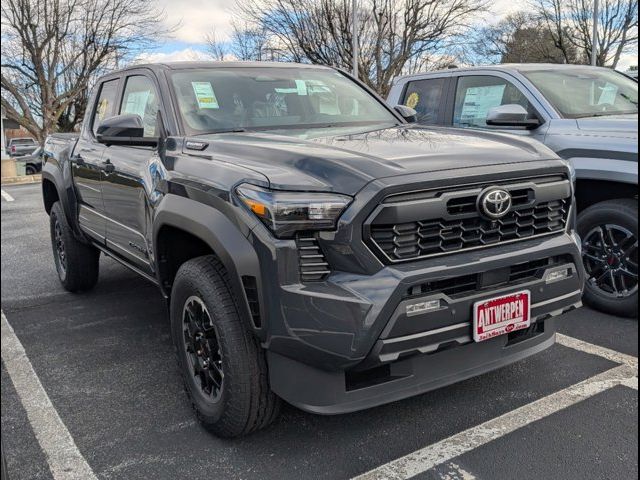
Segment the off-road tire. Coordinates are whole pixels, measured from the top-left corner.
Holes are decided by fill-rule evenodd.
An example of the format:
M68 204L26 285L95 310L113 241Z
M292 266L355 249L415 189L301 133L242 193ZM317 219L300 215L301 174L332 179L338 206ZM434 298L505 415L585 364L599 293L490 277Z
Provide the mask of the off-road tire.
M632 233L638 239L638 204L636 200L630 199L617 199L600 202L587 208L578 215L577 226L578 233L584 241L587 234L594 228L601 224L619 225ZM613 298L602 293L598 288L591 285L587 279L583 298L586 304L600 311L615 315L630 317L638 317L638 291L625 297Z
M214 255L195 258L186 262L179 269L172 287L170 306L171 327L178 363L188 397L199 421L210 431L220 437L231 438L245 435L269 425L279 414L281 401L269 388L267 364L264 352L245 321L240 317L237 301L229 288L230 280L224 267ZM185 341L183 312L187 301L195 296L206 306L211 323L214 327L222 359L223 384L216 402L204 395L195 376Z
M60 202L54 202L50 212L50 230L54 261L60 282L67 291L74 292L87 291L94 287L98 280L100 251L91 245L82 242L75 237L68 223ZM57 243L58 239L63 243L64 255L64 261L60 256ZM55 229L59 229L57 234Z

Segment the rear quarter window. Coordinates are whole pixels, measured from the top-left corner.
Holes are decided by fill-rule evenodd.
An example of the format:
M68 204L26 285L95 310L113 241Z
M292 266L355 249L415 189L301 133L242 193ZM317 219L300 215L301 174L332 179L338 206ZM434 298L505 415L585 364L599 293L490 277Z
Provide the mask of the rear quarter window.
M435 124L440 123L440 114L442 110L442 105L446 78L435 78L433 79L427 79L412 81L409 82L405 91L402 103L407 106L416 110L418 123L425 124Z

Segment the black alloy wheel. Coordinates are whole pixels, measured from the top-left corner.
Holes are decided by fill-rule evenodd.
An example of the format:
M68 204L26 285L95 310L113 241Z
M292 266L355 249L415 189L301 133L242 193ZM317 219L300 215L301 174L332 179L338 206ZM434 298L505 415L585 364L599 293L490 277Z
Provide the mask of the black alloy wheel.
M59 219L56 218L54 225L54 244L56 259L56 265L61 279L64 279L66 277L67 265L67 260L63 232Z
M184 350L188 363L191 367L194 380L200 394L212 402L218 402L222 394L224 386L223 360L217 330L203 301L198 296L190 296L184 304L182 317L183 323Z
M604 296L615 298L626 298L636 293L638 288L638 240L632 232L622 226L610 224L602 224L593 228L584 236L582 245L583 251L583 260L587 275L587 281L592 288L596 288Z

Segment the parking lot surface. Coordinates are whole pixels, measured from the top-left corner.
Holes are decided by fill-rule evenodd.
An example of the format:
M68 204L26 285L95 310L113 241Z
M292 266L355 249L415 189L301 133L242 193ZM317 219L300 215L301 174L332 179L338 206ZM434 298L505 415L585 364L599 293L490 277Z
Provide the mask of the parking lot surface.
M287 406L279 420L271 428L239 440L220 440L197 425L184 394L174 357L165 305L157 289L106 257L101 260L100 282L93 291L83 294L67 294L57 282L49 241L48 218L43 210L39 185L2 187L2 274L1 293L3 317L2 344L2 433L11 479L89 478L124 479L238 478L243 479L354 478L497 479L626 479L638 477L637 376L638 320L614 317L583 308L559 319L560 342L542 353L508 367L427 394L358 413L330 417L311 415Z

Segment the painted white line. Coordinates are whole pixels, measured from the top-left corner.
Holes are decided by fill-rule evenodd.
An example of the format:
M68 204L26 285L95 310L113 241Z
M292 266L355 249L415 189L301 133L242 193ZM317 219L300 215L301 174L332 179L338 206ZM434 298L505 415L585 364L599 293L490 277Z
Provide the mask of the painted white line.
M564 346L590 354L599 356L616 363L625 364L637 367L639 358L593 344L568 336L558 333L556 336L556 342Z
M624 364L597 375L500 416L390 462L357 477L356 480L393 480L406 479L417 475L519 429L618 385L622 385L638 390L638 371L636 362L635 366Z
M14 200L14 198L8 193L5 190L1 189L0 188L0 193L3 199L4 199L9 202L13 202Z
M78 449L68 430L58 415L31 364L22 345L2 311L1 315L1 356L10 377L26 413L35 435L47 459L54 480L93 480L97 478Z

